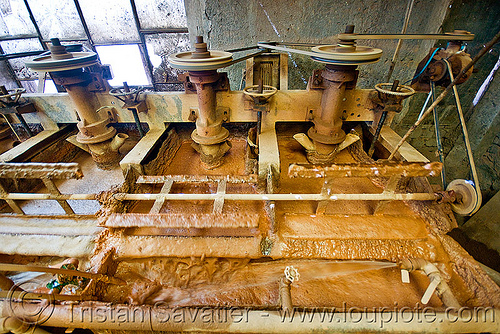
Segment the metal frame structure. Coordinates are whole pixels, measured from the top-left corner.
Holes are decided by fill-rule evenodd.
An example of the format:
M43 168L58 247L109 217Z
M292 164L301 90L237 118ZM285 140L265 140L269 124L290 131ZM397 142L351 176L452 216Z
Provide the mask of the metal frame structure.
M153 71L154 69L147 49L146 40L147 35L170 33L174 34L179 33L188 33L188 28L169 28L143 29L140 22L136 5L134 0L130 0L130 4L136 29L139 36L139 43L95 43L92 36L81 8L79 0L73 0L77 13L85 33L86 39L61 39L61 41L72 42L78 42L87 41L91 47L92 51L96 52L96 46L125 45L138 45L146 75L153 89L157 90L159 84L167 84L162 82L154 83ZM26 34L0 37L0 41L6 41L30 39L38 39L43 50L17 53L13 54L6 54L0 45L0 60L5 62L8 73L19 88L23 88L22 81L31 81L18 78L12 66L7 60L17 58L38 55L48 50L47 44L48 40L44 39L37 22L29 5L28 0L23 0L25 6L28 12L30 20L35 29L36 34Z

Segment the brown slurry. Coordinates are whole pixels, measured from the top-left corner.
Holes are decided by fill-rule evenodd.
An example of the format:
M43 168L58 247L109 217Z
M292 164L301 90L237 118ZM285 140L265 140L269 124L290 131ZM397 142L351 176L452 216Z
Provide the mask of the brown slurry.
M498 296L499 290L460 247L442 235L457 225L450 215L447 207L427 203L394 201L387 204L381 213L373 215L378 202L338 201L330 203L327 208L328 219L315 219L317 202L275 202L276 231L270 234L273 244L271 254L275 259L264 258L256 260L213 257L159 257L144 259L134 258L120 259L116 276L131 282L128 286L109 285L102 298L106 301L118 303L145 304L163 303L168 306L251 306L272 308L278 306L278 282L286 265L298 266L304 278L292 284L292 298L294 305L311 307L318 306L341 306L347 301L346 307L414 307L427 287L429 280L422 272L411 273L411 284L402 284L398 267L364 271L349 269L347 260L381 260L395 262L407 257L420 257L436 263L462 305L499 305ZM246 149L244 141L232 139L233 149L227 154L224 165L214 170L205 170L189 141L183 141L172 159L168 159L168 166L158 167L165 174L216 175L245 175L244 153ZM388 180L381 178L336 178L331 187L331 193L381 193ZM186 215L211 214L214 201L167 201L161 210L161 214ZM269 219L261 202L228 202L224 203L224 212L233 214L244 212L260 215L259 225L262 236L269 233ZM282 171L286 170L289 163L307 163L302 147L288 136L278 136ZM282 172L279 193L320 193L323 179L290 179ZM215 193L218 186L206 183L194 184L178 184L172 187L172 193ZM357 144L338 154L336 163L368 161L367 157ZM102 236L98 248L102 250L120 246L127 234L118 229ZM404 180L398 184L397 191L429 191L426 179ZM324 273L318 268L328 262L327 258L344 260L346 268L334 267ZM252 185L228 184L227 192L259 192ZM143 201L128 212L148 213L153 203ZM440 299L434 295L429 305L438 308L442 306ZM151 192L158 192L161 186L154 186Z

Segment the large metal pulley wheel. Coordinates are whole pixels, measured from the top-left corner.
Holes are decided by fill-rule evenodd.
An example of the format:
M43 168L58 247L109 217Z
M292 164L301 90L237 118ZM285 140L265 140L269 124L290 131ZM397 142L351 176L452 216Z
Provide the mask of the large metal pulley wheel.
M374 48L363 46L354 46L332 45L322 45L311 48L311 51L317 53L317 56L310 57L315 61L323 63L341 65L356 65L373 63L378 61L382 54L382 49Z
M375 89L380 93L388 95L398 96L403 97L407 97L412 96L414 93L415 95L415 91L412 87L404 85L398 85L395 91L392 91L391 89L393 85L392 83L380 83L375 85Z
M51 55L44 56L35 58L30 62L26 62L26 66L31 69L35 71L51 72L58 71L63 71L77 69L94 65L98 63L98 57L96 53L92 52L72 52L73 58L57 60L54 60Z
M214 70L225 67L232 61L232 53L227 52L223 51L212 50L209 57L205 58L193 58L193 53L192 51L173 54L168 57L168 61L172 67L177 69L189 71L199 71Z
M457 201L451 204L452 210L457 213L461 215L469 215L475 211L477 206L480 205L478 193L472 182L467 180L462 179L458 179L453 181L447 186L446 190L448 191L453 190L457 197Z

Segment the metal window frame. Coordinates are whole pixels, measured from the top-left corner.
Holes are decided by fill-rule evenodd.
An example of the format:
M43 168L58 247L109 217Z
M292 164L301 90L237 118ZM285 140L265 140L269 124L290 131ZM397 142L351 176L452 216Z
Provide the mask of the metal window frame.
M59 39L64 42L68 42L87 41L93 51L97 53L96 46L127 45L137 45L141 54L141 58L146 75L153 89L157 91L158 85L163 85L169 83L155 83L153 73L154 69L147 49L146 38L147 35L188 33L188 27L176 28L168 28L142 29L136 5L135 0L129 0L135 24L139 37L139 42L129 43L95 43L93 39L82 11L79 0L73 0L81 24L85 33L86 39ZM48 48L47 44L50 40L44 39L40 29L27 0L23 0L25 6L28 12L31 22L35 28L36 34L28 34L12 35L0 37L0 41L5 41L29 39L38 39L43 51L39 51L25 52L13 54L6 54L0 45L0 60L5 62L8 73L19 88L23 87L21 81L24 81L17 76L9 60L20 57L35 55L45 52Z

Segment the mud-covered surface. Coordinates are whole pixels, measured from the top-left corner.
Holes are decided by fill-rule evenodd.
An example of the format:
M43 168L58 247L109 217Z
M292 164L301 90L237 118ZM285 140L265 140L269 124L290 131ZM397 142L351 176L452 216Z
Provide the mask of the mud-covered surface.
M293 306L312 307L416 307L430 282L422 272L412 272L410 284L403 284L397 263L405 258L423 258L435 264L462 306L500 306L500 290L466 252L445 234L456 226L448 207L427 202L330 201L324 208L324 213L317 212L318 203L314 201L241 201L225 200L220 213L214 213L214 200L167 200L149 222L147 216L155 201L118 201L112 195L116 193L159 193L163 184L141 185L135 183L139 175L131 169L126 173L124 182L100 193L98 199L102 207L98 214L98 224L108 227L96 237L94 255L89 259L81 259L82 269L117 277L125 281L125 286L94 281L86 291L86 296L100 301L124 304L170 306L250 307L260 309L274 309L280 307L279 283L287 266L292 266L300 272L300 279L290 285ZM243 134L237 133L230 138L233 145L222 166L212 170L204 169L189 139L189 127L171 129L150 158L145 169L155 175L176 175L247 176L252 162ZM281 127L278 138L282 171L276 193L287 194L320 193L325 179L289 178L285 172L290 163L306 163L305 151L292 139L295 129ZM329 193L382 193L388 182L388 178L337 178L328 183ZM176 194L217 194L218 182L175 182L169 192ZM358 142L338 154L335 163L371 162ZM403 178L396 184L396 192L427 192L432 190L425 178ZM239 194L257 194L263 191L253 183L228 183L225 192ZM56 260L19 257L5 257L5 262L51 264ZM435 294L427 305L438 309L445 307Z
M189 234L190 226L183 226L184 231L174 233L168 228L147 229L143 227L112 228L101 235L96 250L118 249L116 275L129 283L125 286L110 285L98 296L102 300L115 303L179 306L249 306L259 308L279 307L279 280L286 266L291 265L299 269L302 279L292 284L292 300L294 305L310 307L323 306L341 306L345 303L358 307L403 306L413 307L418 303L430 280L421 272L411 273L411 284L402 284L400 273L394 264L407 257L424 258L436 264L462 306L490 306L499 304L498 288L481 270L471 263L472 259L456 243L452 243L441 236L457 225L448 207L427 202L411 202L395 201L380 203L373 201L335 201L328 203L323 216L317 214L317 201L279 201L275 202L225 201L223 212L229 214L246 213L259 215L258 229L261 240L260 258L215 256L231 243L231 239L216 234L221 225L231 226L231 222L215 223L212 233L205 234L205 238L213 240L210 256L160 257L139 252L119 258L125 244L141 250L141 242L154 242L155 247L171 248L173 244L181 245L194 235L203 239L203 234ZM213 170L204 169L195 150L191 146L185 131L181 129L163 151L174 155L163 157L164 166L158 158L156 170L165 175L245 175L248 170L248 147L240 135L232 138L233 147L225 158L225 164ZM169 218L157 220L159 225L189 225L189 219L176 223L175 217L183 216L212 215L214 201L166 201L158 214ZM330 183L330 193L381 193L388 182L387 178L339 178ZM278 138L282 171L287 170L289 163L307 163L305 153L300 145L292 139L294 129L288 131L283 126ZM320 193L324 179L290 179L283 171L277 193ZM209 183L173 183L170 193L217 193L217 185ZM432 190L425 178L401 178L396 187L396 192L427 192ZM371 162L358 143L339 153L334 163ZM226 191L230 193L257 193L262 190L251 184L228 184ZM153 205L153 201L140 201L128 207L126 213L147 214ZM154 193L160 192L161 184L134 189ZM435 294L428 305L439 308L444 307L441 301ZM193 239L188 247L194 247L193 252L206 243ZM234 242L258 237L246 236L233 237ZM190 249L183 248L181 254L189 254ZM251 247L245 243L237 243L243 247ZM124 214L123 219L134 219Z
M188 306L230 306L279 307L278 282L286 267L292 265L300 272L300 279L292 284L292 300L294 305L307 307L324 306L342 307L344 302L351 306L381 307L386 306L413 306L418 302L428 283L428 279L422 274L413 275L413 284L402 284L399 271L393 264L385 262L360 261L284 260L262 262L237 259L167 259L135 260L120 264L117 274L135 282L124 287L113 286L109 288L105 297L114 302L152 305L156 303L171 307ZM433 297L429 306L440 307L442 304L438 297Z

